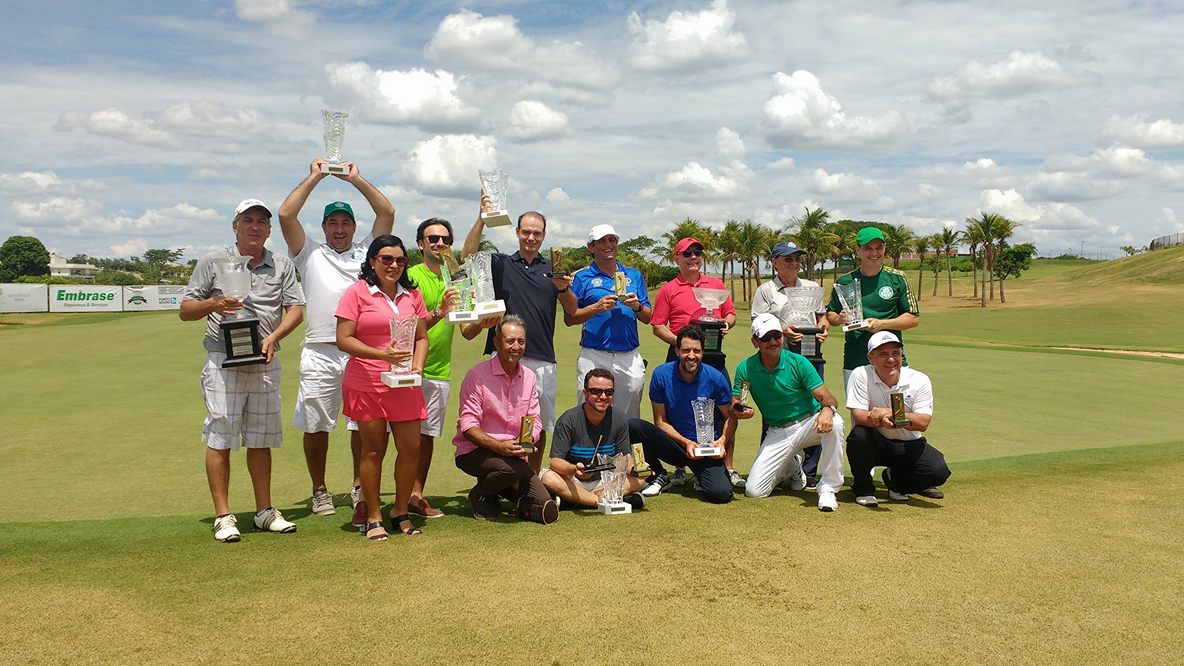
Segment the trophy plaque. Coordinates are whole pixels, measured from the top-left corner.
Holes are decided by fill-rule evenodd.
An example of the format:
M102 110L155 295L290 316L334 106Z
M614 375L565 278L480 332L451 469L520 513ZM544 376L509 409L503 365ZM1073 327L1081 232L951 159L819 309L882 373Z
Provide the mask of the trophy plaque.
M742 381L737 405L734 409L741 411L746 411L752 409L752 404L750 384L748 381Z
M907 415L905 405L905 390L909 387L897 385L889 393L893 425L897 427L901 427L908 426L911 422Z
M523 452L529 454L535 451L533 431L535 420L535 416L531 415L526 415L521 418L520 429L517 440L519 445L523 450Z
M621 271L614 272L614 291L619 299L624 299L628 293L628 282L625 273Z
M726 323L719 320L714 311L725 302L730 292L726 289L704 288L694 287L693 291L696 298L705 311L701 317L692 320L691 323L703 328L705 336L703 353L722 353L723 336L722 331L726 327Z
M494 227L508 226L512 223L507 211L506 199L507 177L502 167L498 166L491 170L479 170L479 176L484 194L488 197L488 202L483 201L480 216L481 221L487 226Z
M714 423L715 403L708 397L697 397L691 404L695 421L697 446L692 449L695 458L717 457L722 454L722 449L714 444Z
M413 314L390 317L391 346L397 350L413 353L416 330L419 320L417 316ZM392 364L390 371L381 373L380 378L384 385L392 388L415 387L422 385L422 376L413 372L413 358L409 355L404 361L397 364Z
M823 330L817 325L818 314L823 308L823 292L820 286L802 286L784 289L782 293L786 298L786 302L782 307L779 318L783 325L790 326L796 331L804 335L799 343L786 342L787 348L808 358L813 362L824 362L816 335Z
M219 325L225 350L226 358L220 365L225 368L265 363L267 358L262 352L257 318L246 316L243 308L234 314L222 317ZM223 295L242 301L250 294L251 276L248 265L250 257L241 256L215 259L218 285Z
M562 269L562 265L563 257L561 248L551 248L550 255L552 267L552 277L561 278L568 276L568 272Z
M598 505L599 511L605 515L617 515L628 514L632 512L632 506L623 501L624 490L628 475L628 463L625 455L617 454L612 460L614 470L601 472L601 481L602 493Z
M634 473L639 475L645 472L649 471L649 466L645 459L644 447L640 442L631 444L634 463L633 469Z
M346 122L348 118L348 112L322 110L324 133L325 158L327 162L321 165L321 173L333 175L347 175L349 171L348 167L342 164L341 154Z
M861 288L859 280L854 280L850 283L842 285L836 283L833 287L842 307L842 313L846 315L849 322L842 327L845 332L853 330L865 330L868 326L863 317Z

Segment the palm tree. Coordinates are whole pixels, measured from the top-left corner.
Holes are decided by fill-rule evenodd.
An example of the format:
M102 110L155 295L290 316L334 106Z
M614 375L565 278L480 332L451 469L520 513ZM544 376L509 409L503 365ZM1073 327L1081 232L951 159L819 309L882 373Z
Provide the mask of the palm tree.
M723 272L723 281L731 287L729 279L729 272L734 278L733 264L739 257L741 223L735 220L728 220L721 231L717 234L716 247ZM733 290L733 298L735 301L735 295Z
M688 217L661 236L667 241L667 250L663 259L668 263L673 263L673 253L678 241L685 237L693 237L703 243L705 252L709 249L706 244L708 243L707 228L699 222Z
M997 257L1007 245L1007 241L1013 234L1020 224L1000 215L995 215L990 228L992 250L990 254L990 272L992 279L992 287L991 298L993 301L994 270ZM1002 279L999 283L1001 302L1003 302L1003 292Z
M932 296L936 296L938 291L941 268L942 234L932 234L929 238L934 250L934 254L931 261L930 266L933 273L933 287Z
M917 285L916 295L918 302L921 300L923 275L924 271L924 261L931 248L932 237L928 236L915 236L910 244L909 249L915 252L919 257L918 286Z
M980 298L979 280L980 280L978 272L980 260L983 253L978 252L986 245L989 234L987 230L991 224L987 214L980 211L981 219L971 218L965 218L966 228L962 235L963 242L969 245L972 263L973 276L972 280L974 287L973 298ZM986 306L985 293L981 300L982 308Z
M760 262L769 250L769 242L772 236L771 231L766 227L750 220L746 220L740 224L737 253L741 265L743 297L745 301L751 300L748 285L748 276L751 271L755 282L759 283L760 276L759 271Z
M915 233L908 227L903 225L888 225L888 229L885 232L885 237L886 253L893 258L893 269L899 269L900 258L903 253L911 249L917 237Z
M821 208L817 208L812 210L807 207L803 216L789 219L785 229L791 236L796 245L803 251L803 264L807 278L813 279L813 267L821 258L826 256L827 247L836 240L828 228L829 212Z
M856 230L847 225L836 223L827 228L834 235L836 240L830 246L830 256L834 262L832 283L837 282L839 266L844 257L854 257L856 245ZM820 286L823 278L821 271L819 275Z
M938 244L946 258L948 292L948 296L952 297L952 259L957 247L962 241L962 233L949 228L944 228L938 236L939 239Z

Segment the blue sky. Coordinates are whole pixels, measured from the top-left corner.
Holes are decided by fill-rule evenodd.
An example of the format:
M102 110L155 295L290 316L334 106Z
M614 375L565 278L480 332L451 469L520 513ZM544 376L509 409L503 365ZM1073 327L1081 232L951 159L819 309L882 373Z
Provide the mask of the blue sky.
M4 162L0 166L0 237L30 233L64 255L129 256L154 247L183 248L191 258L230 241L230 214L238 200L255 196L278 206L321 151L320 109L350 110L344 152L398 207L396 233L406 236L426 216L446 217L464 234L476 213L477 168L500 163L511 174L510 211L538 209L549 215L549 242L574 245L593 224L613 223L625 237L660 234L686 216L718 226L728 219L751 219L779 227L806 207L823 206L839 218L884 220L930 234L986 210L1020 221L1017 239L1035 241L1045 255L1081 248L1114 256L1122 245L1144 246L1152 237L1184 230L1184 89L1179 71L1184 16L1172 6L1109 2L983 3L960 2L835 2L458 3L243 1L176 3L25 3L5 8L9 33L0 80ZM365 206L349 185L328 179L317 188L301 218L316 235L317 209L335 198ZM490 230L486 236L506 249L514 245L509 230Z

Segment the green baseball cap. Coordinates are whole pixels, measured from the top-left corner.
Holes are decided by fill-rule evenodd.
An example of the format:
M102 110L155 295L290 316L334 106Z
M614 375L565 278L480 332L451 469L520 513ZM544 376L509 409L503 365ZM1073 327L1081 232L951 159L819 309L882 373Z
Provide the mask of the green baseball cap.
M349 215L352 220L356 221L352 208L348 203L339 201L328 204L324 209L323 220L328 218L333 212L342 211Z
M858 246L863 246L874 240L879 240L885 243L885 238L883 234L878 228L872 227L866 227L858 230L856 237L856 242Z

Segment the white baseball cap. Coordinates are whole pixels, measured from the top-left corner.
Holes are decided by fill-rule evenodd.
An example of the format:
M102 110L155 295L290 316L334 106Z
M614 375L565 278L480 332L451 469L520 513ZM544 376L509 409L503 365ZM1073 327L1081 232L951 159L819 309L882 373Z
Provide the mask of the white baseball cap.
M588 243L593 243L607 236L613 236L619 239L619 235L611 225L605 224L601 224L591 228L588 234Z
M273 213L269 207L259 199L243 199L238 205L235 210L235 216L238 216L250 208L255 207L260 207L267 211L269 217L273 216Z
M868 353L872 352L876 348L885 344L894 343L903 346L902 341L893 333L889 331L881 331L872 335L869 340L867 349Z
M781 331L782 329L780 322L775 316L769 313L762 313L753 319L751 324L752 330L752 336L755 338L762 338L771 331Z

